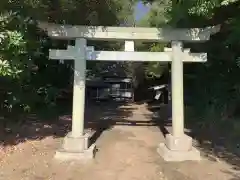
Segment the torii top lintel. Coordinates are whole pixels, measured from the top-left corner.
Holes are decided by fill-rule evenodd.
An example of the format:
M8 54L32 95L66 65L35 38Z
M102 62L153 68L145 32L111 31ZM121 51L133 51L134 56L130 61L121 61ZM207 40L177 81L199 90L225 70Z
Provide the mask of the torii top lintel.
M211 34L217 33L220 29L220 26L216 26L204 28L198 28L186 29L180 28L176 29L164 28L153 28L131 27L113 27L107 26L109 27L99 26L81 26L63 25L40 22L38 27L47 32L48 36L52 38L59 39L64 39L69 40L78 38L82 38L98 40L108 40L108 41L112 40L116 41L117 40L134 40L158 42L181 41L205 41L209 40Z

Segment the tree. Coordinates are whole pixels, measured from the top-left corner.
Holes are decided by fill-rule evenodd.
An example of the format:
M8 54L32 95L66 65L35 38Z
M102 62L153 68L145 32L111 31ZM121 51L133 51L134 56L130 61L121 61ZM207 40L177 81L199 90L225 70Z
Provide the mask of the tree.
M72 75L72 61L62 64L57 61L49 61L48 56L48 48L64 48L70 42L56 41L50 40L37 26L37 21L46 21L56 23L79 25L119 25L126 22L126 18L122 15L125 13L131 14L131 9L129 5L135 1L130 1L104 0L100 2L91 0L83 0L79 1L75 0L25 0L13 1L7 0L0 2L0 21L1 25L0 30L0 79L2 83L2 93L1 97L4 106L11 110L14 107L20 107L26 110L46 104L53 105L61 89L67 88L70 84L69 82ZM103 48L111 46L104 43L90 42L97 46ZM94 69L97 64L90 64L89 68Z
M136 26L141 27L160 27L164 25L168 22L168 14L170 7L171 9L171 4L169 0L163 0L159 1L142 1L145 3L151 3L149 13L146 14L141 20L136 23ZM149 63L144 63L140 64L144 67L137 69L142 69L144 72L146 78L160 78L167 70L168 72L168 64L160 62L147 62ZM138 44L139 48L139 50L155 52L160 52L164 51L164 47L168 44L164 43L149 43L141 44L142 43Z
M149 1L145 1L154 4L155 12L153 9L150 14L158 12L159 14L163 14L166 19L165 25L163 22L161 17L158 22L158 17L149 17L148 21L151 26L162 27L166 26L190 28L197 27L203 28L209 26L221 24L221 31L212 37L210 41L202 44L189 44L185 43L185 47L191 48L191 51L196 52L208 52L208 62L201 64L189 64L184 66L184 78L186 90L188 90L185 97L188 98L187 106L191 106L195 116L196 117L191 119L198 119L198 122L193 122L203 125L206 129L211 126L210 131L214 130L215 132L219 128L233 128L234 127L239 129L239 121L235 119L239 117L238 111L240 99L239 98L239 82L238 78L240 74L239 67L239 42L240 25L239 16L240 0L215 0L211 1L203 0L194 0L190 1L178 0L167 1L163 0L157 0ZM160 4L165 2L173 4L167 8L163 10ZM233 119L230 123L226 120Z

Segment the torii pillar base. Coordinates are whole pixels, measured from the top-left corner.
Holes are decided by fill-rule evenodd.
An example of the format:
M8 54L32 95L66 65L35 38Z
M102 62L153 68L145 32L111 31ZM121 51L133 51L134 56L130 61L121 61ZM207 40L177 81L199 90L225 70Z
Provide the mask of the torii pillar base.
M157 150L161 157L166 161L172 162L191 161L199 161L201 160L200 151L197 150L197 149L192 146L192 138L186 135L185 134L180 137L175 137L170 134L167 134L166 137L166 142L164 143L160 143L158 148Z
M92 134L87 133L86 132L84 136L78 137L72 137L70 132L69 134L67 134L63 141L63 145L62 146L59 150L57 150L54 158L58 160L65 161L70 161L75 160L84 162L90 160L94 158L96 151L96 145L94 144L93 143L90 147L89 144L89 139L91 138Z

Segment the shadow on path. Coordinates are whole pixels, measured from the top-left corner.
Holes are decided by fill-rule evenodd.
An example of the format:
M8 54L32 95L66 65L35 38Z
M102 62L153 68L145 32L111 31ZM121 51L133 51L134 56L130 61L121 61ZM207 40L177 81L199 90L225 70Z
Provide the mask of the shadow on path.
M6 117L0 121L0 147L10 146L14 146L20 143L27 141L36 140L40 140L45 138L51 136L55 138L60 138L65 136L71 129L71 108L67 107L62 107L63 110L57 110L49 115L47 114L50 110L39 113L30 114L26 115L20 115L13 117ZM137 122L132 122L125 120L132 115L133 110L130 105L128 108L123 106L127 103L106 102L96 103L87 104L85 108L85 118L84 123L86 131L92 130L97 131L92 139L93 142L99 137L104 130L108 129L117 124L133 125L137 125ZM145 125L142 121L139 125Z
M171 114L171 108L170 110L169 105L164 104L148 103L147 107L150 112L152 112L152 114L150 115L146 115L146 118L151 119L159 128L164 136L165 137L169 132L169 127L173 126L172 125Z

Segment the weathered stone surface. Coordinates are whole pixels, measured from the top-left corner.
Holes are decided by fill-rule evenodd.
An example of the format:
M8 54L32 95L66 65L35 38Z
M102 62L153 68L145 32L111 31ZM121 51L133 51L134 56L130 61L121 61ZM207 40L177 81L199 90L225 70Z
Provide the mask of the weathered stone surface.
M173 151L190 151L192 148L192 138L184 134L183 135L179 137L175 137L170 134L167 134L166 136L166 140L165 144L167 148Z
M199 152L196 148L192 147L191 150L187 151L173 151L168 149L164 143L161 143L158 148L157 150L161 157L166 161L174 162L187 161L199 161L201 160L200 151Z
M94 132L88 132L83 135L84 136L76 137L78 138L72 136L71 132L67 134L63 141L63 143L62 148L61 148L56 152L55 157L56 159L65 160L86 160L94 158L94 156L96 148L95 144L89 145L89 140L93 135Z
M94 144L89 147L89 148L84 150L80 152L76 151L75 152L73 151L68 151L70 150L66 151L65 149L59 149L57 152L56 150L55 159L66 161L77 160L85 162L85 161L93 159L95 155L96 149L96 148L95 144Z

